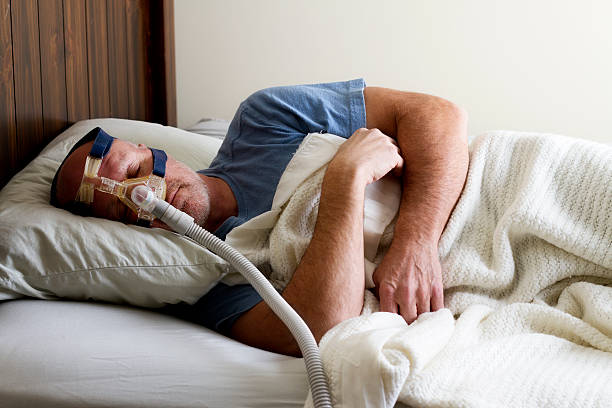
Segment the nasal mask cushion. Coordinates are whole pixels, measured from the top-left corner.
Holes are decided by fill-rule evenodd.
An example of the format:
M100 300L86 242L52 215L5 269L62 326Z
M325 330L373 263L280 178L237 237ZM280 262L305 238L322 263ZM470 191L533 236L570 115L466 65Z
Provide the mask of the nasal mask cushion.
M115 139L100 128L89 153L86 159L84 171L80 186L77 192L75 200L89 205L93 202L95 190L114 195L138 215L138 225L148 226L155 217L150 213L138 207L131 199L131 193L134 187L141 185L146 186L159 199L164 200L166 193L165 173L167 156L163 150L149 148L153 157L153 172L148 176L117 181L109 178L99 176L99 170L103 159L110 150L111 146Z

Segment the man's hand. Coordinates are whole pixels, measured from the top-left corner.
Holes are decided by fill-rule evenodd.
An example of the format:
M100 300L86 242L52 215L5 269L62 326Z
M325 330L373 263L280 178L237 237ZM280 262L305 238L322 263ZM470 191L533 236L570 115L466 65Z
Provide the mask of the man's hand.
M444 307L441 269L437 249L437 243L412 243L405 245L399 245L394 241L383 260L374 273L373 278L377 288L381 311L401 314L404 319L409 323L413 322L420 313L435 311Z
M328 167L328 171L333 172L338 172L355 176L366 185L375 182L391 171L400 176L403 164L403 159L400 154L399 148L395 140L384 134L379 129L371 129L361 128L354 132L354 134L341 145Z

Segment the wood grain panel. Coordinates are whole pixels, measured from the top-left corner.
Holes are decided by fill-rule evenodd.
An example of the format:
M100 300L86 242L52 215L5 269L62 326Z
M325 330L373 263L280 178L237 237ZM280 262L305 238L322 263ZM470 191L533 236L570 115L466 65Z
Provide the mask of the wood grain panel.
M127 50L127 39L126 32L127 28L126 19L126 4L124 0L107 0L108 14L108 48L109 54L110 112L112 117L125 118L129 118L129 104Z
M146 120L149 118L147 104L150 99L148 88L150 84L148 72L148 61L146 28L149 23L149 3L142 0L126 0L127 9L127 34L130 39L128 43L128 54L130 58L128 62L128 70L129 110L130 118L140 120Z
M166 116L166 123L171 126L177 126L176 90L175 52L174 19L174 2L171 0L163 0L163 15L164 27L163 31L164 37L162 42L164 49L164 72L165 86Z
M150 48L149 57L149 65L151 69L151 81L158 85L149 90L153 93L149 104L151 109L150 116L160 123L176 124L176 86L174 76L175 69L174 56L174 23L173 2L169 0L164 0L155 3L155 7L151 7L150 14L150 35L151 43L156 45Z
M176 102L174 68L173 0L0 0L0 188L16 172L38 153L45 144L62 129L77 121L94 117L116 116L168 124L176 124Z
M30 159L38 153L44 144L43 133L43 119L41 91L40 57L38 23L38 9L36 0L20 0L11 2L11 15L13 32L13 56L14 64L13 71L15 83L15 105L17 140L17 153L18 167L22 167Z
M12 174L12 171L15 166L16 152L16 134L13 69L11 22L10 0L0 0L0 163L0 186L4 185Z
M66 77L64 47L63 6L62 0L44 0L39 2L39 17L42 89L43 123L44 137L45 141L49 141L58 134L66 127L67 119L66 90Z
M87 43L89 86L90 117L94 118L99 117L110 117L110 111L109 77L108 66L109 62L108 53L107 20L107 9L106 0L87 0L86 5L87 31Z
M85 2L82 0L64 0L63 6L64 14L65 67L66 71L66 88L67 116L69 124L77 121L89 118L89 96L86 21Z

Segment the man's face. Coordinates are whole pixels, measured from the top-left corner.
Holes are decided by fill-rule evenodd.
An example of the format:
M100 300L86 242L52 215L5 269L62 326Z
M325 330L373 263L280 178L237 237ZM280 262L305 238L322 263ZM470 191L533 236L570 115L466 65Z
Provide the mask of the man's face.
M184 164L168 156L166 167L165 179L167 187L165 200L178 209L187 213L194 218L199 225L204 225L208 216L210 208L210 200L206 185L198 173L192 170ZM132 143L116 139L102 162L98 175L119 181L151 175L153 167L153 159L151 151L143 144L136 145ZM86 157L91 149L93 142L83 145L73 152L64 164L58 177L57 188L57 196L60 206L64 206L73 200L80 185ZM96 190L92 206L92 212L93 216L129 223L136 223L138 216L115 196ZM152 222L152 227L167 227L157 219Z

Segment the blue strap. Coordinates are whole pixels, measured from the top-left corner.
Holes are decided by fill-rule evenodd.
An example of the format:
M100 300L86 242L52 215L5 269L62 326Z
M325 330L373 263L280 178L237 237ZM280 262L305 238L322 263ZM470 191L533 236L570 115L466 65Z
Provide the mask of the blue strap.
M91 156L101 159L107 154L115 138L109 135L100 128L97 128L93 130L97 130L98 131L92 147L90 153Z
M163 178L165 175L167 157L166 153L162 150L156 149L151 147L150 149L153 155L153 161L154 159L153 168L153 174Z

